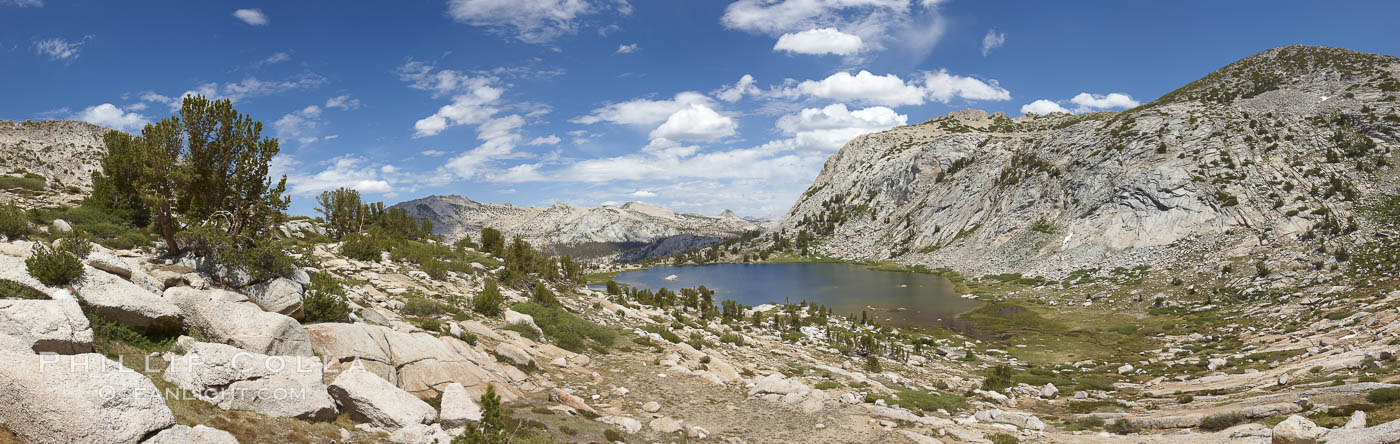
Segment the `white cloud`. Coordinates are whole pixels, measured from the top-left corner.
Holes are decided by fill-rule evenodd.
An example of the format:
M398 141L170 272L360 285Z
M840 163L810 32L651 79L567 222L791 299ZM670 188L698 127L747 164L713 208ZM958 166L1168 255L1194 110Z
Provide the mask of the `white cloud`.
M631 44L620 45L615 52L621 54L626 54L635 52L639 50L639 46L636 42Z
M326 101L324 106L329 109L334 108L345 110L359 109L360 103L358 99L354 98L349 94L344 94L339 96L333 97Z
M981 50L984 57L988 55L991 50L1001 47L1005 41L1005 34L997 32L994 28L988 30L987 34L983 38Z
M1009 91L1000 87L996 79L985 82L977 79L949 74L946 70L924 73L925 87L931 100L947 103L955 97L967 100L985 100L1002 101L1011 99Z
M752 75L744 74L737 82L732 85L726 85L713 93L718 98L726 102L735 102L747 95L751 96L760 94L762 92L755 86L756 80Z
M265 26L269 24L269 20L265 14L259 9L239 9L233 12L233 16L249 25L256 26Z
M676 94L671 100L636 99L624 102L607 105L596 109L588 115L573 118L571 122L583 124L593 124L603 122L626 125L643 126L650 126L664 122L672 115L695 104L709 106L713 100L697 92L689 91Z
M87 41L93 38L91 34L76 42L70 42L63 38L59 37L35 41L34 46L37 53L48 56L52 60L72 61L78 58L80 49Z
M43 0L0 0L0 5L8 5L20 7L22 8L27 7L43 7L44 5Z
M499 82L496 78L487 76L471 76L458 71L445 69L439 70L435 66L420 62L410 61L396 70L401 80L408 83L411 88L433 92L434 98L452 94L452 102L439 108L433 115L419 120L414 124L415 138L433 136L452 126L481 124L499 112L498 106L504 89L494 85Z
M1127 94L1117 93L1111 93L1107 95L1099 95L1082 92L1069 100L1078 106L1075 111L1081 113L1104 109L1117 108L1130 108L1138 106L1140 103Z
M426 150L421 152L420 154L429 157L440 157L450 153L443 151L429 149L431 150Z
M148 104L144 102L139 102L132 104L128 105L124 108L128 111L143 111L148 108Z
M578 28L578 21L581 16L596 13L609 8L607 4L594 4L584 0L449 0L447 13L453 20L473 26L485 27L501 33L511 32L514 38L527 43L546 43L560 36L575 33ZM624 16L631 12L631 6L625 2L614 2L611 6Z
M519 130L524 124L524 118L518 115L514 114L488 120L478 126L478 139L483 141L482 144L449 160L445 166L448 171L463 179L469 179L482 174L486 165L496 160L521 157L512 152L523 136L519 135Z
M295 140L305 145L321 139L313 133L319 128L323 126L325 122L321 119L322 109L314 104L299 110L286 114L273 123L272 127L278 138L284 140Z
M537 137L527 142L527 145L535 146L548 145L556 145L560 143L562 139L556 135L550 134L552 135Z
M267 96L297 89L307 89L319 87L326 82L326 78L313 73L307 73L283 80L275 81L266 81L251 77L246 78L240 82L219 84L212 82L201 84L174 97L162 95L154 92L143 92L140 97L141 101L167 104L173 109L178 109L184 97L195 95L200 95L212 99L228 99L234 102L238 102L245 99Z
M841 29L843 33L860 37L862 49L883 50L886 43L908 48L915 57L922 58L940 39L946 26L939 10L939 2L922 0L736 0L727 7L721 21L726 28L774 36L825 28Z
M702 104L691 104L691 105L670 115L664 123L651 132L650 137L654 139L664 139L689 142L706 141L732 136L738 126L734 120L715 111L711 108Z
M657 194L653 192L645 190L638 190L630 194L631 196L643 198L655 197Z
M392 166L374 164L362 156L354 154L344 154L321 163L326 166L319 171L300 171L295 168L301 163L284 155L277 156L269 170L273 175L283 174L287 175L289 195L298 196L313 196L321 192L344 187L357 190L362 193L385 194L393 195L400 191L399 186L408 184L407 177L403 176Z
M898 114L888 107L877 106L851 111L843 104L833 104L822 108L807 108L797 113L779 118L775 126L783 133L793 137L789 139L776 141L771 143L798 150L812 150L822 152L835 152L848 142L858 136L907 124L907 115Z
M1029 104L1023 105L1020 110L1024 114L1036 114L1065 113L1069 113L1069 111L1057 103L1044 99L1039 99Z
M88 107L72 117L75 119L98 125L128 132L134 132L140 129L150 121L144 116L134 112L126 112L111 103L105 103L100 105Z
M822 28L783 34L778 40L773 48L776 51L785 51L802 54L821 55L829 54L840 55L851 55L860 51L863 44L861 36L843 33L834 28Z
M897 75L889 74L881 76L863 70L854 75L844 72L839 72L819 81L809 80L799 83L796 87L796 91L807 95L839 101L855 101L890 106L919 105L924 103L924 90L916 85L908 84Z
M285 52L276 52L262 61L262 64L274 64L284 62L290 60L291 56Z

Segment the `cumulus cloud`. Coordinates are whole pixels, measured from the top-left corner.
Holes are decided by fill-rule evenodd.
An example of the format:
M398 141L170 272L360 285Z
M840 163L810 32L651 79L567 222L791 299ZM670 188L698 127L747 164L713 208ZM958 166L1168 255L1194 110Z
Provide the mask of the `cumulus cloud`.
M1023 105L1020 110L1024 114L1039 114L1062 113L1069 113L1069 111L1057 103L1046 99L1039 99L1029 104Z
M701 104L692 104L686 108L678 111L669 116L664 123L651 132L650 137L654 139L663 139L686 142L708 141L734 135L737 125L734 120L717 112L708 106Z
M729 5L721 19L722 25L728 28L752 33L776 36L825 28L841 29L844 34L859 36L862 49L883 50L886 43L898 44L907 48L920 57L933 47L941 37L945 27L939 9L940 3L923 0L737 0Z
M311 105L294 112L286 114L273 123L273 129L279 139L290 141L294 140L304 145L312 143L321 139L313 133L325 124L321 118L322 110L319 106Z
M580 17L614 8L621 15L631 14L631 6L626 2L592 2L584 0L449 0L447 4L447 15L456 21L473 26L485 27L499 33L512 35L517 40L528 43L546 43L563 35L574 34L577 30Z
M834 28L821 28L792 33L786 33L780 36L773 49L777 51L785 51L802 54L821 55L831 54L838 55L851 55L860 51L863 44L861 37L856 35L841 32Z
M924 87L932 100L947 103L954 98L961 98L967 100L985 100L1002 101L1011 99L1010 92L1000 86L996 80L990 80L986 82L973 78L953 75L941 69L936 72L928 72L924 74Z
M134 112L128 112L110 103L106 103L88 107L71 118L94 124L128 132L134 132L139 130L150 121L144 116Z
M362 193L396 195L402 185L409 185L409 181L395 166L372 163L363 156L352 154L344 154L318 164L323 167L318 171L303 171L295 168L301 163L285 155L276 156L269 170L273 175L283 174L287 176L289 195L305 197L317 195L322 192L343 187L354 189Z
M1005 34L997 32L994 28L988 30L982 41L982 54L984 57L988 55L991 50L1001 47L1005 41Z
M449 153L444 151L436 150L429 149L431 150L424 150L419 154L429 157L440 157Z
M623 54L627 54L635 52L639 50L639 46L636 42L631 44L619 45L615 53Z
M23 8L26 7L43 7L44 5L43 0L0 0L0 6L14 6Z
M1080 113L1113 108L1130 108L1138 106L1140 103L1127 94L1117 93L1111 93L1107 95L1099 95L1082 92L1069 100L1078 106L1075 111Z
M79 52L81 48L87 41L92 39L93 35L87 35L83 39L73 42L67 41L66 39L59 37L34 41L34 47L36 52L42 55L48 56L51 60L62 61L69 61L76 60L79 56Z
M700 105L711 106L713 100L697 92L687 91L676 94L671 100L656 100L640 98L618 103L610 104L596 109L589 114L571 119L571 122L584 124L607 123L638 126L649 126L662 123L678 111L688 108L692 105Z
M433 97L452 95L452 102L441 107L431 116L416 121L414 125L414 138L433 136L452 126L482 124L500 111L498 107L504 88L495 86L500 80L489 76L472 76L455 70L439 69L432 65L420 62L411 61L397 69L400 79L408 84L411 88L433 92Z
M640 189L630 194L631 196L643 198L655 197L657 194L653 192L645 190L640 190Z
M527 142L527 145L533 146L552 145L556 145L560 143L562 139L556 135L552 134L551 135L545 136L537 137Z
M455 157L448 161L445 167L459 178L469 179L485 173L485 168L491 161L519 157L513 151L522 138L518 131L524 124L524 117L513 114L498 118L490 119L478 126L478 138L482 144Z
M325 108L335 108L345 110L350 110L360 108L360 103L358 99L354 98L348 93L328 99L325 103Z
M718 98L726 102L735 102L742 99L745 96L751 96L761 94L760 90L755 86L756 80L752 75L745 74L735 83L731 85L726 85L713 93Z
M849 141L861 135L907 124L907 115L898 114L888 107L877 106L851 111L846 105L837 103L821 108L808 108L796 113L779 118L775 126L784 134L792 136L788 139L769 142L789 149L806 150L829 153L837 151Z
M266 15L259 9L239 9L233 12L233 16L247 24L253 26L267 26L270 22Z
M839 101L853 101L890 106L919 105L924 103L924 90L916 85L907 83L896 74L878 75L863 70L854 75L846 72L839 72L819 81L811 80L803 81L796 86L796 92L807 95Z

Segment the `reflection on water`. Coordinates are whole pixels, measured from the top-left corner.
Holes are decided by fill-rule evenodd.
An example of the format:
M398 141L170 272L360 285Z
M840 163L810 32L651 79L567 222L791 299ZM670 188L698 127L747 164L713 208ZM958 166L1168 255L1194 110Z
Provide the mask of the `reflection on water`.
M940 276L908 272L874 271L862 265L823 263L784 263L780 264L726 264L655 268L621 273L614 280L634 287L655 290L665 287L674 290L703 285L716 291L715 300L732 299L747 305L758 305L766 303L798 303L804 300L830 307L839 315L858 314L863 310L882 323L900 326L934 325L980 306L980 302L961 298L954 294L952 284ZM665 279L674 274L674 280Z

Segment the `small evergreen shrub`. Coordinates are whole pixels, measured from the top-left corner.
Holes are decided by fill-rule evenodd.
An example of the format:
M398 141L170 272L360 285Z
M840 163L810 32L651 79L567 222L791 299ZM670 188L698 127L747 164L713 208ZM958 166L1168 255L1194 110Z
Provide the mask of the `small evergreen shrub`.
M56 286L67 285L82 276L83 272L82 264L78 257L66 251L52 249L36 241L33 248L31 257L25 261L29 274L47 286Z
M1400 388L1382 388L1373 390L1367 394L1366 398L1369 402L1377 404L1386 404L1400 401Z
M616 339L616 331L579 317L559 307L548 307L533 303L525 303L514 306L514 310L532 316L536 324L543 332L544 336L555 342L556 346L574 352L581 352L586 346L602 352Z
M472 303L472 307L474 311L485 316L492 317L500 316L503 312L502 305L505 301L504 297L501 293L497 283L492 279L486 279L484 290L473 297Z
M1203 419L1200 426L1202 430L1211 431L1220 431L1247 421L1243 414L1236 412L1230 413L1226 413L1211 415Z
M1105 428L1108 432L1121 435L1131 434L1139 432L1141 428L1124 418L1119 418L1111 423Z
M311 284L307 287L303 300L303 304L305 315L303 323L330 322L348 322L351 308L345 297L346 293L340 280L323 273L317 273L311 276Z
M1011 367L1003 364L996 366L988 376L984 380L982 384L982 390L991 391L1001 391L1013 385L1012 376L1012 371Z
M442 315L448 311L446 307L440 302L421 296L407 296L404 300L404 306L402 310L404 313L412 316L427 317Z
M541 337L540 332L536 330L532 325L522 321L521 321L508 324L502 328L506 330L513 331L522 334L520 335L533 341L538 341Z
M364 261L380 261L382 252L387 250L386 245L382 242L376 240L367 235L357 234L352 234L344 237L341 249L341 254L354 259Z
M11 204L0 204L0 233L11 239L23 238L27 236L31 233L30 226L24 211Z
M882 372L882 367L878 357L874 356L867 356L865 362L864 367L866 371L874 373L878 373Z

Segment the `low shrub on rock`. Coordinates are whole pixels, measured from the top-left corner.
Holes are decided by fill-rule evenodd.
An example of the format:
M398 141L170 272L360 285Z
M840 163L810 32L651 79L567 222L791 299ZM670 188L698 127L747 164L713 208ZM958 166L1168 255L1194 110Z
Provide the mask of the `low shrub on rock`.
M28 221L24 211L13 205L9 204L0 204L0 233L11 239L27 237L30 233L30 229Z
M505 300L499 289L498 285L493 279L487 279L483 290L472 298L472 309L478 313L490 317L495 317L500 316L503 312L502 305Z
M1220 431L1247 421L1243 414L1236 412L1230 413L1226 413L1211 415L1203 419L1201 423L1201 429L1208 431Z
M305 315L303 322L307 323L326 322L348 322L351 309L349 304L345 297L345 290L339 280L324 273L317 273L311 276L311 283L307 287L303 300Z
M33 248L31 257L25 261L29 274L44 284L50 286L56 286L67 285L83 275L83 267L81 261L78 257L67 251L52 249L40 243L35 243Z

